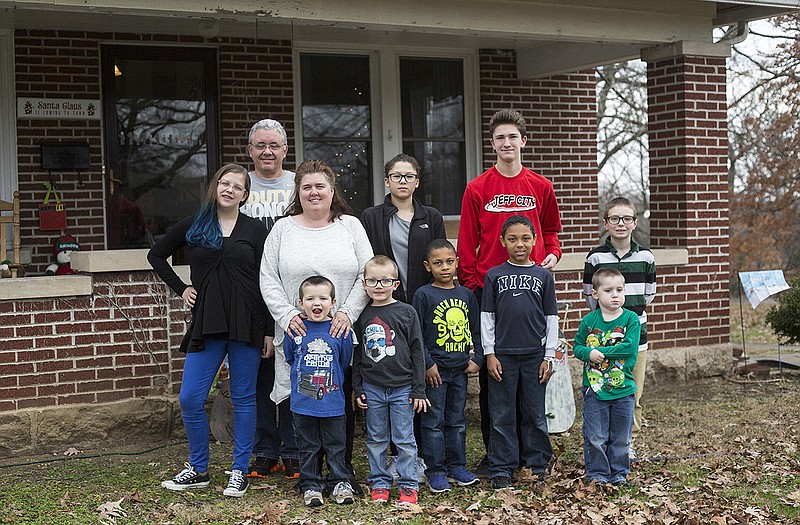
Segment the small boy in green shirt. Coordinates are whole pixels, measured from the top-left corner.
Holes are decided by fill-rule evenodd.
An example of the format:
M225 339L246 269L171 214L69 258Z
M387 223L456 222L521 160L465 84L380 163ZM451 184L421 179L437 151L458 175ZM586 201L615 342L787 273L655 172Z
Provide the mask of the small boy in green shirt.
M629 454L636 388L632 371L637 360L640 332L639 317L633 312L622 307L625 301L625 279L617 269L602 268L592 275L592 297L597 301L599 308L586 315L582 320L575 339L574 355L584 363L583 384L583 415L584 457L587 481L620 485L626 484L630 468Z

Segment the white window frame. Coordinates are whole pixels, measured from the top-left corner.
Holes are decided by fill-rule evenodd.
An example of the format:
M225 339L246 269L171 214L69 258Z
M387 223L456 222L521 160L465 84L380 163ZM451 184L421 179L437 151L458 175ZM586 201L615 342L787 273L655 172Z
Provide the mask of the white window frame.
M371 91L371 114L373 157L373 205L382 203L386 192L383 182L383 167L385 160L402 152L400 89L400 58L454 58L463 60L466 184L483 171L480 167L482 146L480 134L480 106L477 50L404 46L360 46L353 44L309 42L295 42L293 48L295 128L295 153L298 164L303 161L303 143L300 57L302 53L369 56ZM460 215L446 215L445 219L458 219Z
M13 197L13 192L18 189L17 151L16 118L15 66L14 55L14 30L0 29L0 199L10 201Z

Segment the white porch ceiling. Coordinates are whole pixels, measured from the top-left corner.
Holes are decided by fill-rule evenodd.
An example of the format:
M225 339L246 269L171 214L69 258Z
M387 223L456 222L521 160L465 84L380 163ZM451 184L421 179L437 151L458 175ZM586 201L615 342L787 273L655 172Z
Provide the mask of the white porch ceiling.
M519 77L525 78L539 77L637 57L642 49L662 44L681 42L711 43L713 27L779 14L800 8L800 0L781 0L769 2L682 0L666 2L644 2L636 0L574 0L561 2L532 0L376 0L369 2L361 0L238 0L223 2L209 0L27 0L20 2L0 0L0 28L23 28L138 33L201 34L200 24L208 25L220 36L238 36L285 39L296 42L405 45L458 48L511 48L517 51Z

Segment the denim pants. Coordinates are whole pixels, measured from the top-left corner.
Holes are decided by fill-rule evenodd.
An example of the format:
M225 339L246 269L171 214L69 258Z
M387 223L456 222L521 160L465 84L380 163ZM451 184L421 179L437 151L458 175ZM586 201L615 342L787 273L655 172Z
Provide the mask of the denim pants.
M299 484L301 491L310 490L322 491L327 486L332 489L337 483L349 480L350 475L346 467L345 454L346 444L346 425L345 416L327 417L318 417L299 414L295 414L293 418L300 458L300 469ZM322 477L322 466L323 456L327 458L328 471L327 482Z
M545 400L546 384L539 384L539 368L545 354L541 352L536 354L514 355L496 355L502 366L502 382L489 377L488 398L492 427L489 443L489 477L510 476L520 466L529 468L535 473L544 473L552 455L552 447L550 442L545 413ZM517 409L518 405L521 419L519 426L521 431L518 439L517 426Z
M438 368L442 384L436 388L428 386L426 392L431 405L421 416L421 431L420 454L427 465L426 474L449 474L455 467L466 466L466 422L465 409L467 393L467 376L464 372L464 368L452 369Z
M261 358L261 349L252 347L243 342L217 339L205 339L205 348L201 351L187 353L184 368L179 398L183 421L189 443L190 462L197 472L207 472L209 462L209 425L205 404L213 381L227 353L230 373L231 399L234 409L233 435L234 439L234 459L232 468L246 472L253 445L256 417L256 379L259 362Z
M407 488L418 490L418 481L416 468L417 450L413 432L413 422L414 414L413 407L410 403L411 385L393 388L384 388L363 381L362 389L366 399L367 450L370 467L368 481L372 489L379 488L391 488L393 479L391 474L386 470L386 455L391 431L391 439L398 448L397 469L399 477L397 483L399 488Z
M630 471L629 451L634 410L635 398L634 394L613 400L598 400L594 391L589 387L584 387L583 410L584 457L586 477L589 481L619 483L624 482Z
M256 389L256 417L255 440L253 450L254 456L274 459L283 458L297 458L298 454L293 425L289 398L277 405L270 399L270 394L273 388L275 373L275 356L268 358L262 358L259 365Z

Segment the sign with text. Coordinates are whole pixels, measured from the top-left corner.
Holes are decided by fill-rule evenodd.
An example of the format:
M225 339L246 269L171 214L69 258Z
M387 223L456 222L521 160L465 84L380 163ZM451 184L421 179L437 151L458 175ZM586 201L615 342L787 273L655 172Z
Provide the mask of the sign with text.
M786 281L782 270L770 270L768 271L744 272L739 272L739 277L746 295L753 308L755 308L768 297L782 291L791 288Z
M19 97L17 101L17 119L63 119L86 120L101 120L101 101L86 99L64 99Z

